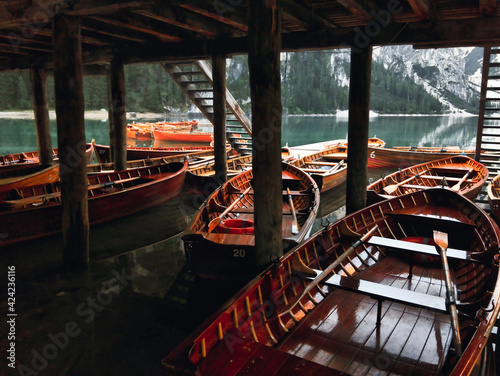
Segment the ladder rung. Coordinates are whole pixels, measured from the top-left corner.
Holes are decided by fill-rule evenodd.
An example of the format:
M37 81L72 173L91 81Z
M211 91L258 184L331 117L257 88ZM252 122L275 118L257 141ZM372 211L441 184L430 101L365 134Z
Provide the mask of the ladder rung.
M492 67L496 67L494 68L499 67L500 67L500 63L495 63L497 62L493 63L489 63L491 64L488 66Z
M485 115L484 119L485 121L488 120L500 120L500 117L492 116L490 116L486 117Z
M489 144L496 145L500 145L500 141L495 141L481 140L482 144Z
M495 80L500 79L500 75L492 75L487 77L489 78L487 79L491 79Z
M211 88L205 88L201 89L188 89L187 91L191 93L192 92L213 92L213 89Z
M500 107L485 107L484 110L487 111L500 111Z
M490 51L490 54L500 54L500 48L494 48L493 50L493 47ZM499 317L500 319L500 316Z
M178 82L183 85L194 84L208 84L210 83L206 80L182 80Z
M499 91L500 89L500 87L487 87L486 90L495 91Z
M486 98L485 101L500 101L500 98Z
M199 75L203 73L200 71L176 71L171 73L176 76L189 75Z

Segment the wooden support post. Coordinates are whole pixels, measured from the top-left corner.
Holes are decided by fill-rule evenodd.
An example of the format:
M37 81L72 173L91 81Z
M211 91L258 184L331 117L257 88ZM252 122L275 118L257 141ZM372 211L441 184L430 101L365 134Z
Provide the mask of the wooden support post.
M126 118L125 93L125 80L123 59L116 57L111 61L110 68L110 84L112 104L109 110L112 114L111 133L110 141L113 141L113 159L115 172L127 169L126 162L126 125L127 127Z
M213 88L213 108L214 112L213 116L214 134L214 151L215 163L214 165L216 176L221 183L227 181L227 164L226 141L226 55L214 54L212 58Z
M54 76L57 120L58 146L60 169L62 208L63 252L64 265L66 270L81 270L88 267L89 259L89 223L87 197L88 193L88 186L85 151L84 107L80 18L57 14L53 21L54 47Z
M45 69L31 69L31 79L33 94L34 115L35 119L39 160L39 164L51 164L53 161L53 153L51 144L50 125L48 106L46 79L47 77Z
M282 207L283 203L281 153L281 118L282 114L280 64L281 35L280 14L276 0L257 0L248 2L249 37L248 58L249 64L253 131L252 135L253 161L253 184L255 195L255 230L256 264L257 270L264 268L283 253L282 228Z
M367 150L369 126L370 93L371 75L372 47L369 46L360 50L351 49L351 61L349 99L348 140L348 149L346 187L346 211L348 214L364 208L366 204L367 164Z
M111 68L110 64L107 64L107 68L106 72L107 78L107 94L108 114L108 118L109 140L109 158L106 162L112 162L114 153L114 132L113 117L113 113L112 109L113 107L113 103L111 86Z

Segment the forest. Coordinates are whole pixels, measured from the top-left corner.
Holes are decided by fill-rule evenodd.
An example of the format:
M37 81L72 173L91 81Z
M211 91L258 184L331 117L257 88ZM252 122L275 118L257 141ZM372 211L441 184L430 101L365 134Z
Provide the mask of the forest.
M338 56L330 51L282 53L282 97L284 112L291 114L331 114L348 108L348 89L349 63L342 54ZM172 112L185 113L189 111L191 103L159 64L139 64L125 66L126 86L126 103L128 112L151 112L162 113L166 107ZM377 113L406 114L443 114L444 108L437 99L428 94L422 86L416 84L407 77L400 77L384 68L383 64L372 62L371 109ZM2 83L0 90L0 110L32 110L31 87L28 71L12 71L0 73ZM246 56L236 56L227 61L227 86L245 111L250 112L250 97ZM98 110L107 107L106 88L107 82L104 76L84 76L84 93L86 110ZM48 83L49 107L54 108L53 78L49 76ZM462 103L462 107L468 107L467 103Z

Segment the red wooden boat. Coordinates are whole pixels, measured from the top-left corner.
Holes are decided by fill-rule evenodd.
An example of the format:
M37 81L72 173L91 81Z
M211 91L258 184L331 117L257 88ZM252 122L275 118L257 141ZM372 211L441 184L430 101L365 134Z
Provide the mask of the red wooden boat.
M39 163L39 156L38 151L32 151L30 152L26 152L4 155L0 155L0 169L5 165L17 164L26 163ZM91 144L86 144L86 153L87 163L91 163L93 158L94 152L94 146ZM54 147L53 152L53 157L56 161L58 157L58 149Z
M445 184L455 191L473 200L477 197L489 175L488 169L482 164L466 156L458 155L416 165L393 173L368 185L367 190L367 203L371 204L386 199L419 190L427 189Z
M499 248L500 230L488 215L466 198L450 190L435 188L383 201L348 216L320 231L285 255L277 266L264 271L202 324L198 329L163 360L168 375L272 375L276 376L301 375L434 375L463 376L470 375L482 355L500 309ZM445 258L437 253L442 248L448 248ZM441 260L445 260L446 268L442 267ZM431 245L434 237L438 245Z
M453 146L451 147L441 147L437 148L431 147L407 147L381 148L368 146L368 168L406 168L414 165L439 159L446 158L450 156L463 154L473 158L475 153L473 150L463 150Z
M341 188L346 181L347 169L347 147L339 145L337 145L324 150L301 158L290 163L308 173L316 182L321 191L324 192L334 189L339 188L339 195L344 196L345 192Z
M184 155L197 152L206 151L213 151L214 150L213 146L198 146L194 147L160 147L156 148L140 147L127 147L127 160L136 160L154 158L171 156L176 155ZM97 144L93 142L97 158L100 163L106 163L110 162L110 150L109 146Z
M34 185L44 184L57 181L59 178L59 164L55 163L51 165L41 165L37 163L20 163L16 164L3 166L0 169L0 201L4 198L6 193L12 189L26 187Z
M132 124L128 124L126 134L128 138L130 138L138 140L149 140L153 138L153 131L151 126L144 125L140 124L134 124L136 123Z
M254 172L250 169L230 179L211 194L193 217L182 238L184 243L184 249L192 271L200 275L223 279L228 278L247 279L254 274L255 256L255 241L253 223L253 192L250 185ZM319 204L319 190L313 179L308 174L295 167L283 162L283 216L282 231L284 246L287 249L300 242L308 236L316 216ZM293 210L290 204L290 198L287 192L289 188L293 202ZM219 224L213 229L215 223Z
M192 131L182 130L172 130L155 128L153 132L155 139L159 140L170 141L182 142L199 143L210 143L213 138L213 133L207 132Z
M500 221L500 175L496 175L488 184L486 190L490 207L491 212L497 221Z
M162 203L180 194L183 186L187 165L186 161L157 166L132 169L124 171L98 174L88 176L88 200L89 224L95 224L116 219ZM27 240L41 237L61 231L61 199L59 187L59 181L55 183L11 190L4 201L0 205L0 223L2 223L2 237L0 241L0 246L4 246Z
M368 146L374 148L384 148L386 144L386 142L376 137L370 137L368 140ZM348 146L347 140L346 142L342 143L343 146Z

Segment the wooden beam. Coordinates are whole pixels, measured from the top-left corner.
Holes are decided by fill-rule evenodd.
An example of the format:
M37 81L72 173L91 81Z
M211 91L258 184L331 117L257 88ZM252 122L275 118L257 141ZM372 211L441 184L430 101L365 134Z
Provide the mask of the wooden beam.
M281 0L280 4L283 8L283 12L289 14L300 21L304 22L308 26L308 30L309 29L336 28L337 26L331 22L322 17L314 11L314 8L308 8L294 0Z
M126 120L125 87L125 78L123 61L120 57L116 57L111 61L110 68L110 78L112 106L109 110L112 118L111 129L114 150L113 157L114 167L115 171L119 171L127 169L126 158L126 128L127 124Z
M365 207L366 203L367 159L367 153L369 122L370 95L371 75L372 49L373 47L369 46L358 51L351 50L351 62L349 96L348 139L348 149L346 187L346 214L352 213Z
M498 6L498 1L496 0L479 0L479 5L480 13L484 15L491 15L495 14L496 11Z
M51 144L50 125L46 80L47 75L44 69L31 69L31 79L33 95L34 114L35 120L39 158L40 164L51 164L53 161L53 153Z
M366 22L370 22L373 18L370 12L378 12L379 8L370 0L339 0L337 1L354 15L358 17L361 21Z
M276 0L253 0L248 3L249 32L248 57L250 76L251 100L253 129L252 142L253 187L255 194L255 231L256 269L260 270L282 255L283 251L282 230L282 199L281 132L281 113L282 115L280 64L281 36L280 14Z
M413 10L421 20L427 20L431 18L431 7L430 0L408 0L409 5L410 5Z
M225 182L227 179L227 163L226 140L226 57L223 55L213 55L212 61L213 87L213 109L214 145L214 152L215 162L214 166L216 175L221 182Z
M210 18L244 32L248 32L248 28L246 19L241 11L234 7L221 1L207 2L198 2L195 1L188 4L179 4L180 7Z
M58 149L60 168L60 182L62 205L63 257L65 270L79 270L88 268L89 258L89 223L87 197L88 193L87 186L86 159L85 154L86 148L84 122L84 108L80 22L78 18L60 15L56 15L53 22L54 36L54 73L58 142Z

